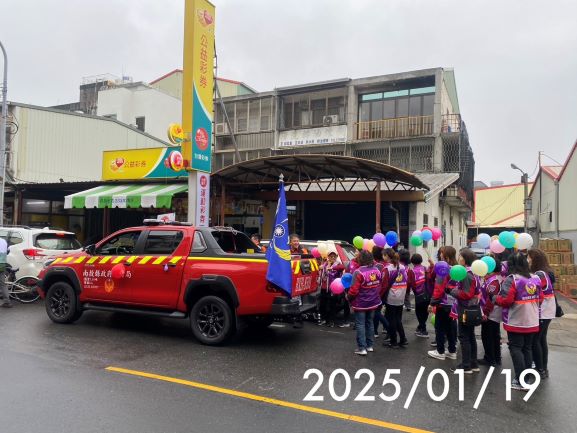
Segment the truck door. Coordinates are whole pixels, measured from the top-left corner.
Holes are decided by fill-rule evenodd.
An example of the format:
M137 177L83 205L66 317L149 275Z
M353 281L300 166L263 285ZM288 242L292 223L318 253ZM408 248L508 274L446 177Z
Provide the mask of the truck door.
M130 230L117 234L106 240L97 247L94 255L87 258L82 263L79 276L83 289L82 294L82 298L109 302L131 302L131 282L130 273L121 279L112 279L112 267L119 263L123 263L132 259L137 250L137 244L142 234L142 230Z
M142 254L127 269L131 274L132 302L153 307L176 308L184 269L190 247L190 239L184 236L184 231L159 227L147 230L144 235Z

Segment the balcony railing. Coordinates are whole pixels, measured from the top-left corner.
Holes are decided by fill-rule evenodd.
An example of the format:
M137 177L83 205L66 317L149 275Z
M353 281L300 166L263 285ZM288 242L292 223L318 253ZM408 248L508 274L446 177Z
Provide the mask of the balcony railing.
M462 122L461 115L459 114L448 114L442 116L441 125L441 133L445 134L450 133L456 133L461 132L464 126Z
M374 121L361 122L355 123L356 136L356 140L387 139L420 136L424 136L433 134L433 115L428 116L422 116L395 118L386 119Z

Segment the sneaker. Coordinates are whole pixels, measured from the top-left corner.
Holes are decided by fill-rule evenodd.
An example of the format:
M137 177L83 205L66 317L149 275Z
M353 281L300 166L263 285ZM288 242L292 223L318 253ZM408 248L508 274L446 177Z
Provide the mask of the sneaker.
M407 307L404 309L408 312L411 312L412 310L412 308L411 307Z
M335 326L334 322L328 322L330 323L326 323L326 327L334 328Z
M403 342L402 340L399 344L400 347L406 347L408 344L408 340L404 340Z
M417 332L416 336L422 338L429 338L429 335L427 331L422 331L418 333ZM436 347L436 343L435 341L435 345Z
M384 332L386 333L381 334L383 335L383 342L391 341L390 340L390 335L389 337L388 333Z
M471 366L471 370L474 372L480 372L480 369L478 365L474 366Z
M445 360L446 355L444 353L442 354L437 351L437 350L427 351L428 356L439 360Z
M338 327L341 328L350 328L351 326L351 324L349 323L342 323L344 324L339 324Z
M325 320L320 320L316 323L320 326L321 326L327 323L326 322Z
M457 353L455 352L447 352L446 355L446 357L450 359L455 360L457 359Z
M458 370L463 370L464 372L464 374L472 374L473 372L474 371L470 368L464 368L461 363L458 365L449 369L453 372L454 372Z
M432 341L430 344L431 347L437 347L437 345L436 341Z
M367 347L366 351L369 352L374 352L374 348L372 347Z
M383 346L391 349L398 349L401 347L397 344L387 343L389 344L383 344Z
M357 349L354 353L361 356L366 356L367 354L367 350L365 349Z
M549 373L548 369L546 369L541 372L540 373L542 378L549 378Z
M374 334L374 338L377 339L375 338L379 338L379 334Z
M487 361L486 359L478 359L478 365L488 366L488 367L492 366L495 367L496 365L496 363Z
M514 379L511 383L511 389L527 392L528 390L528 389L523 387L518 380Z

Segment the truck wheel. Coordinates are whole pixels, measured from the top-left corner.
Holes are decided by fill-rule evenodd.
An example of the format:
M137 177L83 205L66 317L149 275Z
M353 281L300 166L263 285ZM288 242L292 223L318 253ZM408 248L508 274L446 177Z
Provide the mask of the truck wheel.
M233 329L233 314L230 307L222 298L215 296L205 296L198 300L193 306L190 313L190 318L191 328L194 335L202 344L211 345L215 345L221 343L229 337Z
M71 323L79 318L78 311L78 298L72 287L68 283L62 282L56 282L50 286L47 292L45 303L46 310L49 317L53 322L60 323Z
M255 329L261 329L266 328L272 324L274 320L272 316L251 316L246 319L246 321L248 326Z

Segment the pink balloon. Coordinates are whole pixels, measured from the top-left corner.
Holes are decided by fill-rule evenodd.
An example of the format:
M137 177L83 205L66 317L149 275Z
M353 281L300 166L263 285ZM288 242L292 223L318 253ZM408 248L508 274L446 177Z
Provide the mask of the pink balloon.
M436 227L431 229L433 237L432 235L432 239L435 241L436 241L442 237L442 231L438 228Z
M320 252L319 252L317 247L313 247L315 248L312 248L311 253L315 258L320 258L321 256Z
M338 295L344 292L345 289L342 283L341 278L336 278L330 285L330 289L333 294Z
M370 251L372 250L372 247L370 245L369 239L364 239L363 242L363 250Z
M505 247L496 239L492 241L490 245L490 251L497 254L502 253L504 250L505 252Z

